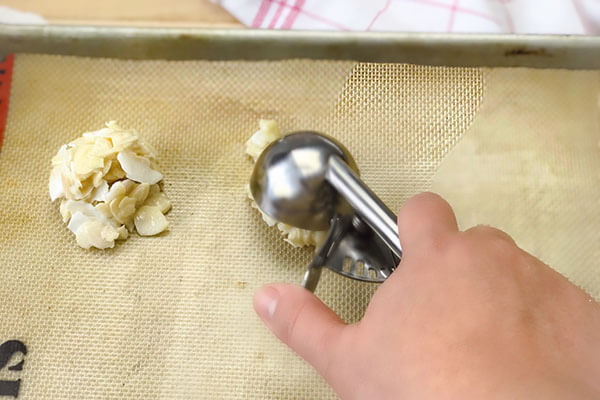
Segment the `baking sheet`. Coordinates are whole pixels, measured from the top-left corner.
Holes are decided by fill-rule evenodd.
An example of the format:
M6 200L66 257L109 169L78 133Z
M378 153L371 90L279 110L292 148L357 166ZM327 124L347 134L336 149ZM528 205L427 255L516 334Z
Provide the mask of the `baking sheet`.
M11 104L0 159L0 263L3 274L0 340L16 339L27 345L27 355L15 355L9 366L24 358L22 371L0 370L0 379L21 380L20 399L70 398L105 399L117 398L198 399L254 398L259 399L334 398L333 393L315 372L278 342L264 328L252 311L251 296L258 286L273 281L300 282L312 251L293 249L250 208L244 190L252 165L244 154L244 141L256 130L259 117L279 120L283 130L316 129L336 137L350 149L366 181L393 210L414 193L434 187L452 201L463 227L478 222L497 222L528 249L599 298L596 218L591 211L598 201L598 73L593 71L544 71L521 69L450 68L392 64L297 60L271 62L137 61L18 54L15 59ZM59 146L87 130L96 129L111 118L125 127L132 127L157 148L166 191L173 202L170 233L154 238L134 237L105 252L78 249L46 192L51 158ZM317 294L349 323L359 319L376 287L324 273Z
M579 35L458 34L379 32L289 31L281 30L249 29L146 28L93 26L13 26L0 24L0 56L15 53L53 54L127 59L210 60L280 60L300 58L326 60L351 60L365 62L407 63L427 65L472 67L476 66L593 69L600 69L600 37Z

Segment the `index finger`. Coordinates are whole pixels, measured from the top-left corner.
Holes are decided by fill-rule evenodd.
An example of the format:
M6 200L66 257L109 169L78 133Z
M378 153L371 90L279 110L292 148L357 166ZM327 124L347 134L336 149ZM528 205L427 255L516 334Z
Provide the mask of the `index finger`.
M441 196L428 192L411 197L403 206L398 214L398 230L400 242L403 248L404 255L410 254L418 249L433 245L445 236L451 233L457 232L458 228L455 215L450 205Z

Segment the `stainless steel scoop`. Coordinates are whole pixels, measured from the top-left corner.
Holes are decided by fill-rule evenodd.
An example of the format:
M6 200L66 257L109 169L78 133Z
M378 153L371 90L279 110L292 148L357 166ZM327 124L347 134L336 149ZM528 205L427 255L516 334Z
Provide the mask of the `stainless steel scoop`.
M366 281L379 282L385 280L394 269L402 256L402 250L398 238L396 217L385 205L358 177L356 164L345 147L333 139L320 133L305 131L287 135L267 147L256 162L250 181L251 193L259 208L266 214L279 221L302 229L317 230L329 229L328 237L317 253L304 278L303 286L314 291L320 275L321 267L326 266L335 271L349 277Z

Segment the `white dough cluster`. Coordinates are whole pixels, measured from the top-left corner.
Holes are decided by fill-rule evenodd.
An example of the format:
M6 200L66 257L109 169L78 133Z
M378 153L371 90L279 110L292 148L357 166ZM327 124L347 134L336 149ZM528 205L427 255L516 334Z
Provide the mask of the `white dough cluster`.
M100 249L113 248L116 240L125 239L135 230L142 236L152 236L162 232L169 226L165 215L171 207L171 202L161 189L159 183L164 177L154 166L155 152L139 138L136 132L120 128L115 121L106 123L106 127L97 131L84 133L81 137L61 147L52 161L52 169L49 182L50 201L61 200L60 210L63 220L75 235L78 245L87 249L94 247Z
M249 185L246 185L247 194L251 202L251 206L259 210L265 223L270 226L276 226L281 231L285 241L296 247L311 246L319 247L324 241L328 231L315 231L300 229L277 221L265 214L259 209L254 200L250 191ZM267 146L283 136L280 131L277 122L273 120L259 120L259 130L253 134L246 143L246 152L255 162Z

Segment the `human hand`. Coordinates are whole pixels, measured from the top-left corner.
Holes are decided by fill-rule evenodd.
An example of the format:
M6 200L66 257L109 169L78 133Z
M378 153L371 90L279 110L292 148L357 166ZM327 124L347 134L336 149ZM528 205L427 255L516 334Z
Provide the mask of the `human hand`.
M267 285L256 293L253 306L269 329L315 368L343 399L600 399L600 305L562 276L518 247L508 235L496 229L480 226L459 233L451 207L437 195L425 193L408 200L399 213L399 235L404 251L403 259L396 271L378 288L360 322L348 326L314 295L301 287L284 284Z

